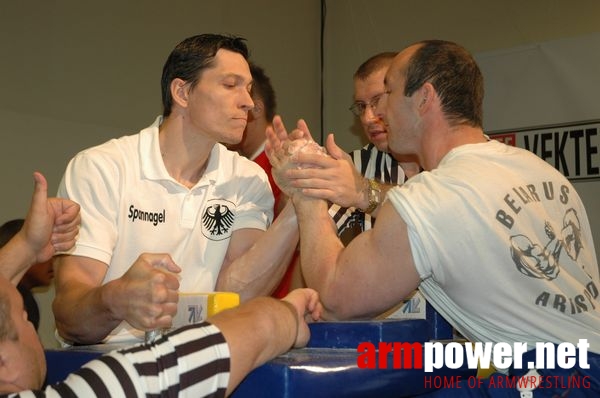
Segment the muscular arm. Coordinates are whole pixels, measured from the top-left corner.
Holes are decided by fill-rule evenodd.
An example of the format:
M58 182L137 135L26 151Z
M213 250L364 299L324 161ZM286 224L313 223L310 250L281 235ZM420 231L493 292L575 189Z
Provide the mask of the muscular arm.
M321 309L317 293L309 289L297 289L281 300L265 297L261 297L251 300L237 308L217 314L208 320L221 330L229 346L231 359L231 371L227 394L231 393L235 388L251 370L259 366L294 347L304 347L309 339L310 333L304 319L305 313L310 313L313 320L317 320L320 316Z
M413 262L405 224L390 204L384 204L377 222L374 228L359 235L346 247L340 242L335 225L327 213L327 204L323 201L295 196L294 200L299 221L302 271L307 285L319 292L325 311L325 318L342 319L371 317L383 312L399 302L417 287L420 281Z
M176 312L178 296L177 290L179 286L177 278L170 273L180 271L167 254L142 254L123 276L107 283L102 284L106 271L107 265L97 260L80 256L61 256L55 273L56 287L56 295L53 307L58 332L65 340L86 344L97 343L103 340L121 321L125 320L138 329L145 330L170 326L173 316Z
M241 302L253 297L268 295L275 289L283 276L297 246L299 234L293 204L289 201L270 227L265 231L254 229L243 229L234 232L222 267L216 285L215 291L232 291L240 294Z
M106 272L107 265L97 260L79 256L61 256L58 260L55 269L55 276L56 294L53 304L53 311L55 316L57 329L62 338L66 340L81 343L97 343L107 336L121 321L113 316L108 304L104 299L102 292L110 289L101 286L103 278Z

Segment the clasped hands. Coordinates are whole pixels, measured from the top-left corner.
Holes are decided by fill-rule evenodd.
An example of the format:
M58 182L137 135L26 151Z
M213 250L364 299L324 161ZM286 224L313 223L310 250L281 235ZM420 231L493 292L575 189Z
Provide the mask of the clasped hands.
M272 126L266 129L267 142L265 148L272 167L272 174L275 181L285 194L289 196L294 200L312 198L327 200L344 207L359 207L364 195L364 179L356 169L349 155L336 145L333 134L329 134L327 138L325 148L321 147L313 140L308 127L304 120L300 119L293 131L289 135L280 116L275 116Z

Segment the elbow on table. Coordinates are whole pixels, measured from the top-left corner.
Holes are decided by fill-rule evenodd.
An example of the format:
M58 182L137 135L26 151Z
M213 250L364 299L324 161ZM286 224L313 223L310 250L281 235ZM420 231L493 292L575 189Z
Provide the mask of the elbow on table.
M371 316L357 312L357 308L351 300L343 298L343 295L337 295L333 293L320 294L320 299L324 309L323 314L323 320L332 321L339 321L352 320L367 319Z

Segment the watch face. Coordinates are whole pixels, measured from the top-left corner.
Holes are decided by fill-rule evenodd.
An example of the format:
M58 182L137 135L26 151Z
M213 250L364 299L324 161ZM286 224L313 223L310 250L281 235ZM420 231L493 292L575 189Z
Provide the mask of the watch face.
M378 202L380 201L381 197L381 190L379 184L373 180L371 180L370 187L370 200L371 198L371 197Z

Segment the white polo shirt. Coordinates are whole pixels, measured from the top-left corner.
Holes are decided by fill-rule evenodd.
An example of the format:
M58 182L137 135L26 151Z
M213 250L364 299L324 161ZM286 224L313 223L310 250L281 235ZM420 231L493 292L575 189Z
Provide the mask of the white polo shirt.
M81 205L82 224L76 245L70 254L94 258L109 265L103 283L121 277L142 252L168 253L182 269L180 276L180 291L210 292L214 289L233 231L245 228L267 229L273 217L273 197L266 174L259 165L216 143L211 152L205 173L194 187L189 189L173 179L168 173L161 158L158 137L158 128L162 120L159 116L152 125L135 135L121 137L81 152L70 161L60 185L58 195L75 201ZM143 339L143 332L135 330L123 322L112 334L123 334L126 340L131 339L130 332ZM113 335L106 339L114 341Z

